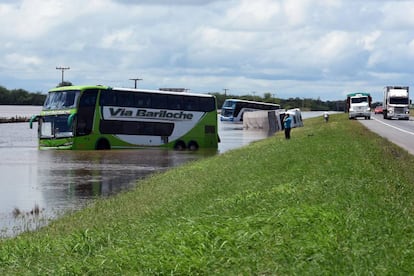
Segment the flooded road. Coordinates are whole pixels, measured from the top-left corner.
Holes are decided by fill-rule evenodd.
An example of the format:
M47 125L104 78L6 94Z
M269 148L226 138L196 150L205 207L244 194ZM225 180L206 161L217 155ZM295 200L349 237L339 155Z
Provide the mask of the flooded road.
M160 172L183 164L188 162L227 151L247 144L252 141L264 138L266 134L258 132L244 132L239 126L229 125L219 131L222 141L218 150L193 152L185 151L171 151L158 149L138 150L86 151L41 151L37 149L37 125L30 129L28 123L12 123L8 124L0 124L0 237L14 235L26 230L33 229L60 215L65 212L81 208L95 198L109 196L137 185L136 181L156 172ZM40 107L20 107L0 106L0 117L23 116L28 116L40 112ZM32 216L39 211L40 216Z
M60 215L65 212L81 208L95 198L109 196L137 185L137 180L142 179L152 173L159 172L175 167L194 160L223 153L229 150L243 146L255 141L268 137L267 132L242 129L242 125L219 124L219 133L221 140L218 151L199 151L195 152L183 151L172 151L156 149L142 150L82 151L41 151L37 149L37 126L30 130L28 123L13 123L9 124L0 124L0 237L15 235L23 231L33 229ZM12 110L10 114L29 116L40 111L40 107L23 107L21 111ZM32 213L40 212L40 216L33 217ZM2 109L0 105L0 117L2 117Z
M27 123L15 123L13 124L0 124L0 184L1 188L0 199L0 236L8 235L18 232L20 227L30 227L26 219L22 221L15 218L16 212L30 218L30 213L38 207L43 220L54 217L67 211L81 208L91 200L97 197L110 196L122 190L128 189L136 185L136 180L141 179L154 172L160 172L170 168L175 167L190 161L217 154L217 150L211 151L190 152L186 151L180 152L156 149L146 150L78 151L41 151L37 149L37 139L35 130L30 130Z

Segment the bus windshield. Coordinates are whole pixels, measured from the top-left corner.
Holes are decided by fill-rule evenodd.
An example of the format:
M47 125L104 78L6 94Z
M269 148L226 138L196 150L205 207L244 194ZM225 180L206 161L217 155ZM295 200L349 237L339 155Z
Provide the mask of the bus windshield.
M235 102L230 100L226 100L223 105L222 108L235 108L236 103Z
M43 106L43 110L53 110L68 109L75 108L76 106L78 96L79 98L80 91L78 90L67 90L69 91L65 91L49 92L49 93L47 97Z

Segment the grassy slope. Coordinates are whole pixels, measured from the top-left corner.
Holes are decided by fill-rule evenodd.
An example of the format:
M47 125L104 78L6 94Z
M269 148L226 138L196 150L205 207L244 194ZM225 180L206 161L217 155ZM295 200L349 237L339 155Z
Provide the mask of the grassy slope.
M100 200L89 208L54 223L38 232L25 234L13 239L0 241L0 274L48 273L53 274L117 274L137 273L148 274L300 274L403 274L414 271L414 185L413 157L400 149L366 130L357 121L349 121L344 114L331 116L329 124L323 123L321 117L307 120L304 128L292 130L292 140L285 141L281 132L274 137L222 155L192 163L152 177L140 183L137 189L107 200Z

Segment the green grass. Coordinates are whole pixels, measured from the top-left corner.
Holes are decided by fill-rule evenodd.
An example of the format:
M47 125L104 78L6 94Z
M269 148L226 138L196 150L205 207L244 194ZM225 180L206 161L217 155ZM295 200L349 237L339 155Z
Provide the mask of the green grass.
M302 274L312 275L361 274L397 275L414 273L414 160L411 155L367 130L355 120L348 120L346 114L332 115L329 123L323 123L322 118L306 119L304 128L292 130L292 140L286 141L282 132L266 140L254 143L247 147L192 163L149 178L140 182L136 189L105 200L99 200L88 208L65 217L34 233L26 233L15 238L0 241L0 274L8 275L35 274L70 274L111 275L115 274L224 275L269 275Z

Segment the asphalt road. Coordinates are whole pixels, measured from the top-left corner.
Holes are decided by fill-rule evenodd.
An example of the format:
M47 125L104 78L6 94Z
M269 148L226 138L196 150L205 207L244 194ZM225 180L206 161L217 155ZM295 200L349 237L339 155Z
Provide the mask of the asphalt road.
M384 120L382 114L372 114L371 120L366 120L360 119L358 120L370 130L376 133L394 143L406 150L410 153L414 155L414 118L411 116L409 121L401 120Z

